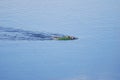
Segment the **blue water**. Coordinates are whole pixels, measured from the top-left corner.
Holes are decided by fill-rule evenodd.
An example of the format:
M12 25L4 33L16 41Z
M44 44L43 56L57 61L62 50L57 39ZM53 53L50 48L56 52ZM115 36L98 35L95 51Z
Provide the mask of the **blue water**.
M66 41L47 40L45 41L5 41L1 40L0 43L0 80L119 80L120 78L120 36L119 38L120 30L120 13L119 9L120 5L120 0L106 0L102 1L98 0L60 0L61 1L55 0L9 0L0 0L0 27L9 27L23 29L33 31L50 32L76 36L76 37L80 38L78 40Z

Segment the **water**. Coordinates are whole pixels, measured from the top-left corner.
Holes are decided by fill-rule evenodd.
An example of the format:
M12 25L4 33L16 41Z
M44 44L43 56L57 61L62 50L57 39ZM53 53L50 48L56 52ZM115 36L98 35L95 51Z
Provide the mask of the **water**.
M0 43L0 80L119 80L120 78L120 50L120 40L119 36L120 32L120 13L119 8L120 0L103 0L105 1L94 0L88 1L90 0L63 0L59 1L53 0L50 1L46 0L10 0L12 1L4 0L0 0L0 26L5 27L10 27L28 30L35 31L58 33L76 36L80 39L76 40L68 41L58 41L54 40L38 41L5 41L1 40Z

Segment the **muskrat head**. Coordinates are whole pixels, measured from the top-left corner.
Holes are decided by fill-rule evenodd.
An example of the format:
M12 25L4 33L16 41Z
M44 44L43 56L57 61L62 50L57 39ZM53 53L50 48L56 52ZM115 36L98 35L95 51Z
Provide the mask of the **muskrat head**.
M72 40L79 39L76 37L72 36L68 36L68 38L70 38Z

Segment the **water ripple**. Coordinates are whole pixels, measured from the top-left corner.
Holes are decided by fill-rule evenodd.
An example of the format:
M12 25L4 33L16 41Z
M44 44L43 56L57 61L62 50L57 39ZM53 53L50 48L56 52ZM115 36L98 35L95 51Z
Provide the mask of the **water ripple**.
M4 27L0 27L0 40L53 40L55 36L56 37L62 37L66 35L60 34L49 33L45 32L46 33L42 32L39 32L35 31L37 32L33 31L29 31L20 29L8 28Z

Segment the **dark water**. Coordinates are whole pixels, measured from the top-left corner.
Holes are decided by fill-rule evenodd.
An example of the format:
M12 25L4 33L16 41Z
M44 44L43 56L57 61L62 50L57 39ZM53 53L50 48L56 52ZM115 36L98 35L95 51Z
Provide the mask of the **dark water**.
M77 40L63 41L52 40L36 41L23 40L9 41L0 40L0 80L119 80L120 78L120 36L119 38L120 30L120 13L119 9L120 5L120 0L106 0L102 1L96 0L63 0L59 1L55 0L13 0L7 1L9 0L0 0L0 26L4 28L7 27L26 30L34 32L38 31L42 32L46 32L59 33L76 36L80 39ZM8 35L13 35L12 33ZM17 34L20 35L22 34Z

